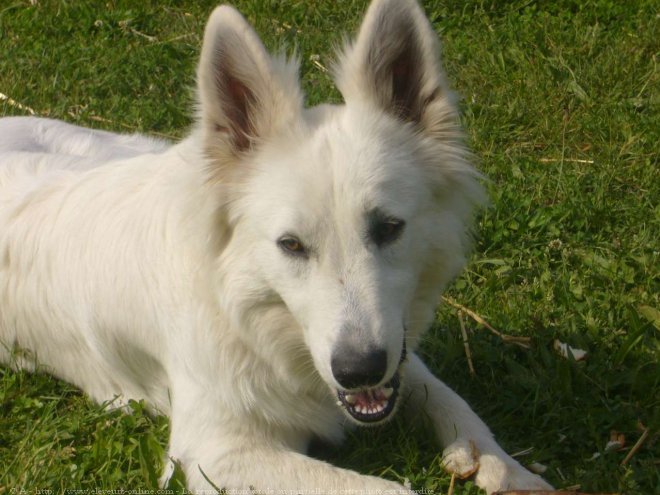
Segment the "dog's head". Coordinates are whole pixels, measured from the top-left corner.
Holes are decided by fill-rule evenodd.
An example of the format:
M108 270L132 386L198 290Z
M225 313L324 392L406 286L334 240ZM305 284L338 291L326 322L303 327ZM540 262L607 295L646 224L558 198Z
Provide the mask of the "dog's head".
M227 232L220 260L227 293L241 294L239 300L224 299L227 310L245 325L269 308L284 308L293 319L282 325L262 325L260 338L251 340L265 346L273 345L269 340L303 344L319 375L332 388L350 416L361 423L377 422L389 416L395 405L406 348L415 345L420 332L430 324L440 291L464 264L471 214L481 195L476 173L468 162L452 98L439 65L437 37L415 0L374 0L354 43L347 44L336 65L335 78L346 104L305 109L295 63L268 54L254 31L235 10L222 6L214 12L207 26L198 74L201 130L214 179L223 184Z

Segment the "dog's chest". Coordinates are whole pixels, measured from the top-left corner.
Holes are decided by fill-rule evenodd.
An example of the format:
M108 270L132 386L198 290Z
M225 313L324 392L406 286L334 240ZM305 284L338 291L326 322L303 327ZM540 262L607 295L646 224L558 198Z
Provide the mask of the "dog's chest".
M244 418L251 417L254 422L267 425L269 429L276 428L314 436L336 443L342 440L346 418L337 404L329 388L316 377L296 377L273 368L270 364L256 358L251 364L251 373L232 373L231 370L241 369L230 366L229 374L233 376L226 385L225 396L235 413Z

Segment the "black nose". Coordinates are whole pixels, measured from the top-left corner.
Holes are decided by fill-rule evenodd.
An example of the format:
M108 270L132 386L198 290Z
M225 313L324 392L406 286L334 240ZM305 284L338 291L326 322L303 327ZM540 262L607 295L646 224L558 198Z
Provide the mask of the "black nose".
M387 354L385 350L376 348L372 348L365 352L361 352L353 348L347 347L340 347L334 351L331 360L331 368L334 377L341 386L347 389L353 389L372 386L378 384L383 378L386 372L387 364Z

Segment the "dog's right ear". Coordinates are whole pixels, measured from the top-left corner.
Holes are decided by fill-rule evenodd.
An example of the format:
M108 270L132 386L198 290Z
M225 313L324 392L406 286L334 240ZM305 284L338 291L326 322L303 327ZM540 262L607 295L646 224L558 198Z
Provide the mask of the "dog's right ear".
M234 156L244 153L285 126L291 125L299 115L302 108L302 98L298 78L298 64L294 61L288 61L283 57L271 57L254 31L238 11L228 6L220 6L214 10L206 26L201 56L197 72L199 115L204 131L207 151L212 156L229 153Z
M449 92L440 63L438 38L417 0L372 0L355 42L346 46L335 68L335 76L337 84L347 103L354 101L369 101L403 121L420 125L432 134L437 131L436 127L442 127L445 115L452 115Z

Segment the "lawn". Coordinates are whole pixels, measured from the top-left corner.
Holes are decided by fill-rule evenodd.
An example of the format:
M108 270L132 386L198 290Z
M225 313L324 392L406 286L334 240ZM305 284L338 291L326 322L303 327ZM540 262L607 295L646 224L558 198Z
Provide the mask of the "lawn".
M547 468L544 476L557 487L630 495L660 493L660 369L660 301L659 278L660 234L659 93L660 9L655 1L430 0L424 5L443 41L444 61L451 82L460 94L464 124L480 168L489 179L491 206L481 214L475 252L467 269L448 291L449 304L444 304L420 352L438 375L461 394L491 427L503 446L524 464L539 463ZM40 115L98 128L180 138L190 124L194 67L204 23L214 3L206 1L28 1L0 1L0 115ZM45 375L20 374L0 367L0 494L105 489L154 490L168 432L167 419L150 417L138 403L132 416L104 410L72 387ZM272 49L298 50L309 104L339 99L328 74L333 46L358 26L366 1L236 0L237 5ZM446 494L450 480L440 467L440 447L433 442L423 419L408 423L401 418L384 427L355 432L340 450L321 450L318 455L342 466L410 483L415 488ZM493 334L469 314L468 309L506 335L530 338L524 347ZM556 340L588 352L584 360L562 357L553 349ZM481 493L468 481L456 487L455 494ZM467 360L461 330L463 320L472 362ZM606 447L612 436L624 440L619 447Z

